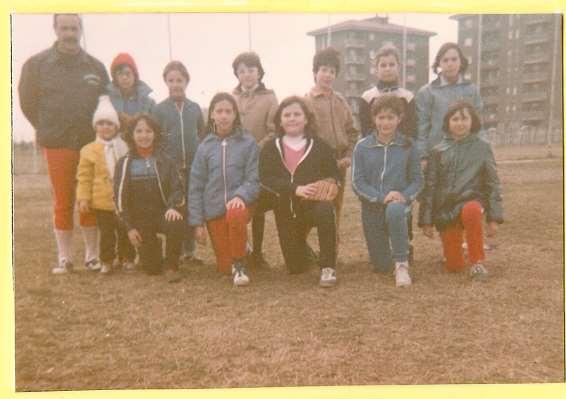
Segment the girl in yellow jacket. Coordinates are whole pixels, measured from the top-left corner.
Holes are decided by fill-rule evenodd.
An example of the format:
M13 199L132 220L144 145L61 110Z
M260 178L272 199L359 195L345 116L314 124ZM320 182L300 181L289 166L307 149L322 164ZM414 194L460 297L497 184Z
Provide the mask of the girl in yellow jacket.
M101 96L96 110L93 116L93 125L96 135L96 140L83 147L80 152L80 159L77 174L77 200L80 212L86 212L94 210L100 235L100 261L102 265L93 265L88 269L93 270L100 269L100 273L109 273L116 258L116 237L118 237L118 258L124 262L123 266L126 271L133 271L135 252L129 242L125 231L119 226L115 211L113 192L113 179L116 162L129 151L126 143L117 135L120 126L118 116L108 96Z

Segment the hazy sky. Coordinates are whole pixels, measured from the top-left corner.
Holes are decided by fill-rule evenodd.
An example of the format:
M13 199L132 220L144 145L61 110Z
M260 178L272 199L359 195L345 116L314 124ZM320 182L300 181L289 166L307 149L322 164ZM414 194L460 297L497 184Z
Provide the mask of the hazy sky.
M188 68L191 78L187 91L188 96L205 108L216 91L230 91L238 84L232 72L231 64L236 55L248 49L248 14L170 14L173 58L182 61ZM291 94L303 95L313 84L311 68L314 51L314 38L305 34L310 31L347 20L369 18L375 14L251 14L251 48L260 55L266 74L263 80L268 88L273 88L280 100ZM129 52L135 59L142 79L154 90L152 97L159 102L168 95L161 76L163 68L169 60L167 14L86 14L82 16L87 51L104 63L108 70L113 58L120 52ZM14 111L14 141L33 140L33 129L20 111L17 89L22 65L31 56L52 45L55 39L51 14L34 15L14 14L12 20L12 51ZM457 23L446 14L389 14L390 22L436 32L430 41L430 58L434 56L441 44L447 41L457 41Z

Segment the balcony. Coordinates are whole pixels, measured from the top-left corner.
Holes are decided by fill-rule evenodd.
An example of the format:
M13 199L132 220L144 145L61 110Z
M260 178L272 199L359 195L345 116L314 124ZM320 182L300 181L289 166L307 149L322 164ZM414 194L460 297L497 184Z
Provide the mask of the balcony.
M548 111L545 111L539 110L537 111L523 111L519 114L522 120L525 121L544 120L548 118Z
M344 91L344 96L348 98L355 98L360 97L361 93L361 91L354 89L347 89L345 90Z
M488 95L486 96L482 96L482 100L486 105L491 104L493 105L498 104L502 101L501 100L500 96L496 95Z
M533 72L523 73L522 76L522 82L524 83L543 82L548 80L549 79L549 75L547 71L542 71L540 72Z
M347 81L362 81L362 82L366 80L366 75L365 75L361 73L347 73L345 79Z
M539 32L535 33L529 34L528 33L524 35L523 42L524 45L529 45L543 43L547 42L550 40L551 36L548 32Z
M344 45L345 47L349 47L364 48L366 45L364 41L359 39L353 39L349 38L344 41Z
M537 53L532 53L524 56L524 64L533 64L540 63L549 62L550 55L549 53L539 52L535 52Z
M500 44L498 40L499 39L491 39L489 40L482 40L482 51L492 51L497 50L500 48Z
M548 98L548 93L545 91L530 91L532 92L523 93L520 97L523 103L535 102L546 101Z
M535 14L530 16L530 18L525 18L525 24L528 25L532 25L542 23L549 23L551 22L548 17L547 15L537 15Z
M496 79L490 78L491 79L486 79L481 81L481 87L498 87L500 83L500 81Z
M345 64L354 64L365 65L366 61L365 61L364 57L359 56L347 55L344 60Z

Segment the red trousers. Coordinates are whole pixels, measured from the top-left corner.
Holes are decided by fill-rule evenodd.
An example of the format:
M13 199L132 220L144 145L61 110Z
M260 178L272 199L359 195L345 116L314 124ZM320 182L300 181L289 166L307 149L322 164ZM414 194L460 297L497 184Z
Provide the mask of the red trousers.
M207 229L210 237L217 261L217 269L221 272L227 274L231 274L231 266L236 259L240 259L246 256L247 230L247 224L250 220L251 216L251 211L247 208L229 209L226 214L216 219L211 220L207 222Z
M51 184L54 210L54 225L56 230L73 230L73 216L76 188L76 174L80 155L79 151L65 148L44 148L44 154L47 164L48 172ZM80 225L86 227L96 227L96 218L94 212L79 213Z
M467 243L469 260L472 264L482 262L485 258L483 246L483 209L480 203L476 201L470 201L465 204L460 215L460 220L455 222L450 225L440 234L442 240L444 255L446 259L445 269L448 271L458 271L466 267L462 246L464 233Z

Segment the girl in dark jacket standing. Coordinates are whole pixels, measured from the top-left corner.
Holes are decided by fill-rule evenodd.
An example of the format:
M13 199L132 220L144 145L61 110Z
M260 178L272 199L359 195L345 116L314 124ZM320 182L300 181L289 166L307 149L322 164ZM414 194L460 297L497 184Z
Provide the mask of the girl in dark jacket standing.
M160 232L166 235L166 253L165 266L169 282L176 282L180 280L178 265L182 236L185 226L181 212L185 206L184 195L179 174L174 164L166 155L160 147L161 135L159 124L148 114L140 114L133 119L124 139L130 147L129 153L118 161L115 171L114 188L116 207L120 220L127 230L129 241L138 249L141 268L149 274L160 274L163 270L160 245L156 235Z
M274 211L281 249L288 269L291 273L300 273L304 271L308 258L306 239L306 232L312 226L317 226L320 246L320 266L321 270L320 285L326 287L336 285L336 232L335 211L332 201L313 200L317 193L316 182L327 179L334 185L341 180L334 153L328 145L317 137L314 116L302 98L293 96L284 100L278 108L274 120L278 137L264 145L261 153L259 168L262 187L276 196Z
M458 271L465 268L462 243L464 233L467 241L469 259L471 263L470 274L473 279L483 279L487 277L487 271L483 265L484 258L482 218L485 214L487 221L487 236L494 236L498 225L503 222L502 200L500 192L500 185L493 153L489 144L477 136L481 126L476 109L469 103L461 101L450 106L443 119L443 130L447 133L447 137L433 149L426 172L425 187L420 207L419 224L428 238L433 236L433 224L440 233L446 260L445 269L449 271Z

